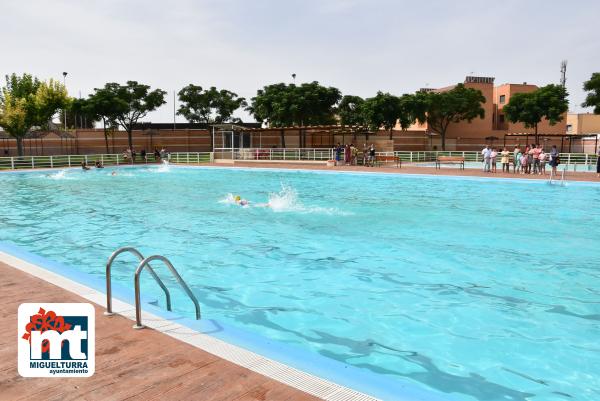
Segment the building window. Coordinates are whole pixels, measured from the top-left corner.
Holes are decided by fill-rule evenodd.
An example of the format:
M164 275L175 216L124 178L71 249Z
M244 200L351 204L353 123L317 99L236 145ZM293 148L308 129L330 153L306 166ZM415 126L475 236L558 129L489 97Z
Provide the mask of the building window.
M502 104L506 103L505 102L505 95L500 95L499 99L499 103Z
M572 132L572 124L567 124L566 126L567 132Z

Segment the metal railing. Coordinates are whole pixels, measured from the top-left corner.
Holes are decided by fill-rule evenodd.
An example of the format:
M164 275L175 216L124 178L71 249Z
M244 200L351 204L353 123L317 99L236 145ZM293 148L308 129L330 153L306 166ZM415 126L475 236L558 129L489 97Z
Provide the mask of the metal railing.
M106 267L106 294L107 298L105 315L109 316L115 314L112 310L112 297L111 274L111 267L116 257L122 253L127 252L134 254L138 258L140 262L144 260L144 256L135 248L127 246L118 249L112 253L107 262ZM168 311L171 311L171 300L169 291L150 265L147 265L148 269L151 275L162 289L165 294L166 300L166 306Z
M270 161L274 160L285 161L325 161L333 159L335 154L335 149L311 148L249 148L247 149L240 149L233 153L235 160L259 160Z
M134 276L135 303L136 315L136 323L133 327L136 329L140 329L144 328L141 318L141 311L140 276L144 269L147 268L151 275L159 285L165 294L166 300L167 310L171 312L171 299L169 291L150 265L150 262L156 260L162 261L168 268L176 280L194 304L195 310L195 316L198 321L201 317L200 306L196 298L191 291L172 264L166 257L159 255L153 255L146 258L134 247L126 246L118 249L112 253L107 262L106 267L106 283L107 303L105 315L109 316L114 315L112 307L111 266L117 256L124 252L128 252L134 254L138 258L140 262L135 271Z
M214 153L210 152L176 152L170 153L169 160L170 162L179 163L192 164L209 163L214 161Z
M198 301L172 264L166 257L159 255L152 255L141 261L136 270L134 278L135 296L136 322L135 329L140 329L144 328L141 318L140 283L140 276L144 268L149 267L149 262L156 260L162 261L169 269L177 281L194 304L196 320L200 320L201 316L200 307Z
M142 160L140 156L136 157L135 163L121 154L93 154L89 155L24 156L20 157L0 157L0 170L7 169L24 169L74 167L80 166L82 162L91 165L98 161L105 165L125 165L151 163L159 161L153 154L147 154L147 160ZM324 161L336 159L336 149L312 148L250 148L236 150L233 154L234 160L295 161ZM471 151L391 151L389 152L376 152L377 156L388 156L393 155L399 157L403 163L417 163L435 162L438 156L457 156L464 157L465 162L482 162L481 152ZM560 153L561 164L573 171L594 171L598 156L585 153ZM169 161L176 163L191 164L209 163L214 162L215 152L174 152L169 155ZM363 149L358 149L358 161L363 160ZM231 158L232 152L225 152L224 156ZM340 155L340 160L345 160L343 151ZM512 150L510 157L512 163Z
M42 156L26 156L0 157L0 170L7 169L25 169L48 168L73 167L79 167L83 161L89 165L93 165L97 161L105 165L119 165L138 164L153 163L159 160L152 154L147 154L146 159L142 159L140 155L137 155L134 161L122 154L92 154L88 155L64 155Z

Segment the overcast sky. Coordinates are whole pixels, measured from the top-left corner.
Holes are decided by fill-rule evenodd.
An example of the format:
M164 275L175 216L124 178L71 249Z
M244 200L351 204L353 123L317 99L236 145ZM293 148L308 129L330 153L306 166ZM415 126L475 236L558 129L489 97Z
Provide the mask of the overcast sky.
M600 36L598 32L600 5L599 0L563 1L515 0L511 1L353 0L185 0L178 1L122 0L41 0L23 1L1 0L0 16L0 74L29 72L41 78L62 78L62 71L68 71L67 86L72 96L85 95L108 82L138 81L169 91L168 103L144 120L155 122L173 122L173 92L190 83L228 89L250 99L262 85L279 82L291 82L291 74L296 73L298 83L316 80L325 85L338 87L343 93L368 97L380 90L400 95L425 86L440 87L464 81L465 75L494 76L497 84L526 82L541 85L560 82L560 60L568 59L567 80L571 110L580 111L583 98L582 83L595 71L600 71ZM248 115L242 112L238 116L249 121Z

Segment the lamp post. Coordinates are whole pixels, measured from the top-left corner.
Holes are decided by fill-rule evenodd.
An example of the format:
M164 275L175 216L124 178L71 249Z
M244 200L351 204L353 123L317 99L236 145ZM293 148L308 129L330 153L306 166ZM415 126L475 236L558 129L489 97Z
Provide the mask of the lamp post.
M67 119L66 108L64 108L63 111L64 125L64 129L66 133L67 130ZM63 85L66 91L66 78L68 73L67 72L63 72Z
M293 79L293 83L295 84L296 75L297 74L293 73L291 75Z

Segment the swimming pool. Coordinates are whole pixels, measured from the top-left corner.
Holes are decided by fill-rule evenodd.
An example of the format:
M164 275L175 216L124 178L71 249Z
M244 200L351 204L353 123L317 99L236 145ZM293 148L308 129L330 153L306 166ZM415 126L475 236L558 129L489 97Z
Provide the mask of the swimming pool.
M600 185L569 183L565 188L542 182L280 170L152 167L118 169L118 176L110 176L111 169L83 172L78 170L0 174L5 196L0 205L0 239L103 279L106 259L113 250L124 245L136 246L146 255L158 253L168 256L202 303L203 315L390 378L405 381L465 400L596 400L600 395L600 273L600 208ZM113 281L131 286L131 260L122 259L113 266ZM171 281L174 309L192 317L192 306ZM231 194L240 194L254 203L270 202L273 207L240 207L231 203ZM143 278L143 292L162 300L160 291L147 275Z

